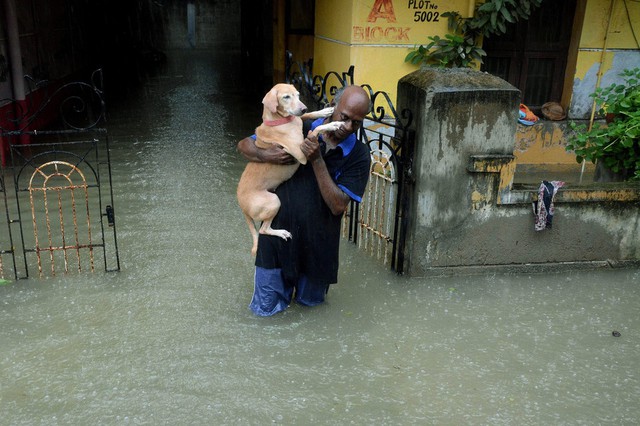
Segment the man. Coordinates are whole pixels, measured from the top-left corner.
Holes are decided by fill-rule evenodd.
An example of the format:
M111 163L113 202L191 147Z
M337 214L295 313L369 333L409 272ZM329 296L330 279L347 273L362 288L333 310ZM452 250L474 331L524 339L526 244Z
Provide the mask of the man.
M306 137L301 148L308 160L307 165L301 165L292 178L278 187L276 191L282 204L278 214L271 225L276 229L287 229L293 236L290 240L260 234L255 264L254 293L249 307L258 316L269 316L285 310L294 298L297 303L307 306L314 306L323 303L330 285L337 282L341 219L351 200L361 201L369 177L370 155L368 148L357 140L355 135L372 106L367 92L363 88L353 85L346 87L336 95L332 103L334 107L333 114L327 118L321 118L305 126ZM250 161L269 162L277 164L290 164L294 159L279 147L263 150L256 148L254 139L250 137L238 142L238 150ZM315 137L308 132L319 125L334 121L345 122L338 130Z

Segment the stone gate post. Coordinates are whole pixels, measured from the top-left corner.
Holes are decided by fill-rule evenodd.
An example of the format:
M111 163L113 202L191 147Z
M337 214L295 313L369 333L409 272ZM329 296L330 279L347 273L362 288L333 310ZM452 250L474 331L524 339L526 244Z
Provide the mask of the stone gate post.
M491 229L484 229L482 238L472 238L483 218L478 209L483 207L482 194L493 191L508 190L511 182L500 182L495 180L499 174L486 174L482 183L468 171L470 158L481 158L486 154L491 161L481 161L483 167L508 167L513 161L513 150L520 94L519 90L503 80L486 73L468 69L423 68L402 78L398 84L398 110L408 108L414 112L414 126L416 132L414 166L415 185L406 247L407 269L411 275L420 275L431 268L482 264L486 262L487 239L496 237L498 232L490 236ZM475 190L478 185L485 186L484 190Z

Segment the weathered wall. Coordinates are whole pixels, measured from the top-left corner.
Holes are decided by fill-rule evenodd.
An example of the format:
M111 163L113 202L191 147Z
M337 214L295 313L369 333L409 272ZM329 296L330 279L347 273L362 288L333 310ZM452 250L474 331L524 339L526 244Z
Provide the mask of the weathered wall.
M513 153L516 157L518 164L535 164L539 163L551 165L558 164L567 164L576 165L575 154L566 152L566 134L569 130L566 121L558 121L542 120L533 126L517 125L516 134L516 139Z
M516 160L516 169L515 182L521 183L526 182L532 182L536 179L561 180L573 183L588 182L593 181L595 166L590 161L583 164L577 163L575 153L566 150L568 138L573 132L567 120L555 121L542 119L532 126L517 124L513 154Z
M396 98L396 83L399 78L415 70L415 66L404 62L404 58L414 46L429 43L429 36L437 35L444 36L448 31L448 20L440 15L448 11L457 11L466 16L472 15L475 0L433 0L429 1L411 0L402 2L389 0L358 2L346 2L339 0L316 0L314 59L314 71L321 75L333 70L348 69L350 65L355 65L355 80L388 93L394 103Z
M584 14L578 46L575 75L573 77L572 95L568 111L568 119L589 119L593 105L593 99L588 96L598 87L605 87L611 84L620 82L619 73L624 69L636 67L640 61L640 51L636 34L640 19L640 3L636 1L594 0L582 0L584 4Z
M516 158L512 154L516 122L513 111L517 110L519 91L501 79L472 70L440 70L431 68L417 71L402 78L398 85L398 109L410 108L415 114L416 152L414 164L415 181L405 270L411 275L417 276L453 268L468 267L514 267L529 264L572 264L579 262L623 261L640 259L640 223L638 205L640 191L636 188L626 192L608 188L597 193L581 187L565 187L557 201L553 228L535 232L531 201L535 198L536 188L515 190L512 184Z

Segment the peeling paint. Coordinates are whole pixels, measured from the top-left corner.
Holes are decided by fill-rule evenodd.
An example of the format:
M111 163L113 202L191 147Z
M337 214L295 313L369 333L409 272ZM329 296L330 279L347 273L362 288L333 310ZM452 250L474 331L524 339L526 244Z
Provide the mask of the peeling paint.
M503 87L503 96L480 89L473 95L467 86L457 95L447 84L441 92L437 85L446 75L425 79L435 86L418 90L405 89L399 84L399 92L425 98L424 104L431 105L416 123L416 166L420 171L415 183L415 209L411 210L416 219L410 226L408 250L409 274L419 275L429 268L515 264L599 261L611 259L615 261L639 260L640 228L640 185L566 186L556 196L556 211L553 228L541 232L535 231L532 203L537 198L537 185L513 188L516 160L513 150L517 125L509 117L518 104L518 92ZM562 149L561 130L551 127L537 129L541 148ZM491 102L492 115L481 111ZM419 105L421 100L411 99L406 104ZM404 108L404 98L399 98L398 108Z

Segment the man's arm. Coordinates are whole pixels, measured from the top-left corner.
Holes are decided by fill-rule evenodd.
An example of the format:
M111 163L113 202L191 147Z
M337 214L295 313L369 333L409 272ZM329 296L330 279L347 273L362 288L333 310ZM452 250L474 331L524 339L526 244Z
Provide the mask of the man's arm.
M311 135L305 140L301 148L303 152L312 166L323 199L331 211L334 216L342 215L346 210L350 201L350 197L338 187L331 177L328 171L324 160L320 154L320 149L317 138Z
M289 164L293 164L296 160L281 147L278 145L273 145L269 148L263 149L256 147L254 138L248 137L238 142L237 149L247 160L254 162L259 162L288 165Z
M321 155L320 157L312 161L312 166L323 198L333 214L337 216L342 214L346 211L350 201L350 197L337 186L329 174L324 161Z

